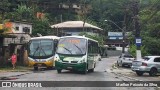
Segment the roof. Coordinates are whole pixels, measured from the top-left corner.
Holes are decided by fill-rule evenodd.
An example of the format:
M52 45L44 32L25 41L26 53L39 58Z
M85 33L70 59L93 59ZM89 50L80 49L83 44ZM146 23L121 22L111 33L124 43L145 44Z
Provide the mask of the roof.
M31 38L31 40L36 39L59 39L59 37L55 36L44 36L40 37L35 37Z
M60 24L51 25L51 28L82 28L83 26L84 23L84 26L86 28L92 28L100 30L104 30L98 27L85 22L85 25L84 22L82 21L65 21L67 22L58 23Z

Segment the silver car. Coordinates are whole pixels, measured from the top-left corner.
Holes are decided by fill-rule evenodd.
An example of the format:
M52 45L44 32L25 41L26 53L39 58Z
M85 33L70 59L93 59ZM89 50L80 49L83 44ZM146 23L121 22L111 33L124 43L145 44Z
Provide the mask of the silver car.
M128 54L123 54L125 55L121 55L117 61L117 65L119 66L123 66L122 67L126 65L128 66L132 66L132 61L136 60L135 59L132 55Z
M149 73L150 76L155 76L159 71L160 73L160 56L146 56L141 60L137 61L133 61L132 64L131 69L136 72L136 73L138 76L142 76L144 72L145 74L145 72Z

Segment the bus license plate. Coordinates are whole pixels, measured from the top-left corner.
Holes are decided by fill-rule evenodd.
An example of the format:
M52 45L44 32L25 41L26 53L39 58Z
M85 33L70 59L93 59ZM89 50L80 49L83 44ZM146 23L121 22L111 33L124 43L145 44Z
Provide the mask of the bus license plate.
M42 66L42 64L38 64L38 66Z

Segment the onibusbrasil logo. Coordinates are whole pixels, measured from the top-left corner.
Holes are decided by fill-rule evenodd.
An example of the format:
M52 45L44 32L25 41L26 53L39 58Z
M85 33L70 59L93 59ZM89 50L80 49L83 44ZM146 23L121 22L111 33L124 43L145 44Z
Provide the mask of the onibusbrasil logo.
M41 83L31 82L2 82L2 87L42 87L42 84Z

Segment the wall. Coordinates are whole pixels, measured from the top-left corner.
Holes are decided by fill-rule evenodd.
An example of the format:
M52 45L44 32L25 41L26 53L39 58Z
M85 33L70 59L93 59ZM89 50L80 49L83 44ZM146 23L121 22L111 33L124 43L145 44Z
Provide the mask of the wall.
M24 23L19 23L13 22L13 28L12 29L14 33L27 33L23 31L25 30L24 29L26 26L29 30L29 34L33 33L32 32L32 25L30 24L25 23L27 24Z

